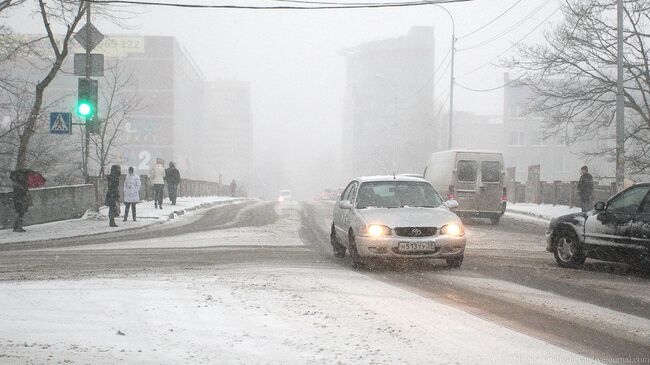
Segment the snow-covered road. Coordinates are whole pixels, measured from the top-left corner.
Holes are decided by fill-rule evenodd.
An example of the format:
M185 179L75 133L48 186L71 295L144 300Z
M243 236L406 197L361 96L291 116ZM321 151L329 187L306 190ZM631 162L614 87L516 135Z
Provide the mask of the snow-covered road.
M127 241L104 244L79 246L67 248L69 250L105 249L173 248L226 247L249 246L303 246L304 244L298 235L301 225L300 213L302 208L296 201L289 201L275 206L275 214L279 217L274 223L257 227L250 226L226 228L218 230L194 233L145 240ZM234 221L241 221L241 217L267 203L262 202L243 208Z
M512 364L583 363L592 363L587 359L560 348L394 286L377 281L352 271L334 267L324 268L234 267L220 267L209 273L151 278L145 277L94 279L75 281L10 282L0 284L3 299L0 303L0 351L3 361L43 363L51 360L93 364L118 362L259 364L263 363L428 364L476 364L481 363Z
M479 224L467 226L469 244L463 269L450 271L443 265L354 271L347 260L333 259L327 238L331 213L330 205L247 203L206 211L188 221L187 227L145 232L138 236L97 244L68 247L50 247L29 251L4 251L0 257L0 278L29 279L0 281L0 363L12 364L57 362L97 363L314 364L546 364L597 363L600 358L611 364L615 355L641 355L650 345L650 317L642 303L650 303L646 279L613 275L607 272L557 269L529 227L506 221L502 227ZM589 297L601 292L603 297Z

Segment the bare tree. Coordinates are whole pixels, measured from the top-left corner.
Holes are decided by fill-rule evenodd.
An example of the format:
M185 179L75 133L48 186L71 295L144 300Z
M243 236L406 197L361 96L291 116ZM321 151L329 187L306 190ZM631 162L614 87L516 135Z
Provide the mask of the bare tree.
M26 1L24 0L0 0L0 14L2 14L6 11L13 7L16 7L20 5Z
M51 49L52 55L52 62L45 76L36 84L32 107L24 125L19 132L19 142L16 160L16 169L24 168L27 161L28 151L30 141L36 130L37 123L44 100L43 96L45 91L60 70L69 52L69 45L80 21L84 15L86 2L84 1L76 1L60 0L51 2L49 6L44 0L38 0L39 10ZM62 40L57 39L51 22L56 22L60 24L64 30Z
M527 45L520 47L518 57L506 62L508 66L521 70L525 75L520 81L531 87L535 94L530 111L543 117L547 135L567 135L570 141L583 140L598 140L603 142L594 144L594 149L585 152L588 156L614 158L615 117L617 88L616 11L616 2L605 0L567 0L563 8L563 20L545 35L547 42L540 45ZM630 174L642 174L650 172L650 71L648 62L650 41L650 0L627 0L625 6L624 50L626 129L626 166Z
M90 143L94 148L94 160L99 164L99 176L103 178L106 166L114 162L114 151L115 147L119 147L119 142L126 123L128 123L133 114L140 110L142 105L142 98L129 91L129 89L132 85L132 74L127 74L126 70L125 59L116 61L115 65L107 70L101 92L101 96L106 112L105 116L102 118L97 133L91 135Z

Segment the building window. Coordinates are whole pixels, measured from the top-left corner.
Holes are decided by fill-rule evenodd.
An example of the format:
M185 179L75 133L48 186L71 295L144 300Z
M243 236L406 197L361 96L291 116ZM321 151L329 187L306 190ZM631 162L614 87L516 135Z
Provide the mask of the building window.
M521 146L525 145L525 132L521 131L511 131L509 135L509 138L508 142L510 146Z

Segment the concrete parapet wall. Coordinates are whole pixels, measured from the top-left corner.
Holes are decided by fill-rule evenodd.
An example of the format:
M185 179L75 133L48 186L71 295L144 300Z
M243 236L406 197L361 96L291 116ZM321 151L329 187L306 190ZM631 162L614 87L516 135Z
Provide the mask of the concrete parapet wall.
M93 185L75 185L71 186L64 186L34 189L30 189L33 205L29 209L25 216L25 225L36 224L68 219L79 218L89 209L93 207L95 203L95 193ZM16 215L13 203L13 192L8 193L0 193L0 228L4 229L12 227Z

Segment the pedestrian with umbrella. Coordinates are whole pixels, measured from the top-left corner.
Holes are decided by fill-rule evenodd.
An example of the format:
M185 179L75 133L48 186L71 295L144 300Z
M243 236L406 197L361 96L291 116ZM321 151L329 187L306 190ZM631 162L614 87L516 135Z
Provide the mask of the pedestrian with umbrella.
M27 169L19 169L10 173L10 179L13 185L13 190L14 208L17 213L13 229L14 232L26 232L23 227L24 216L32 202L31 196L29 192L29 188L35 188L42 187L45 183L45 178L40 173Z

